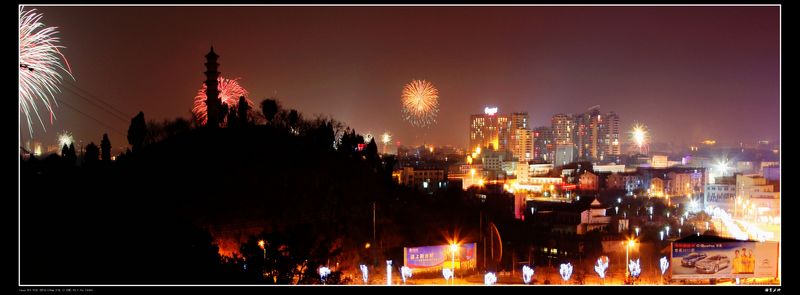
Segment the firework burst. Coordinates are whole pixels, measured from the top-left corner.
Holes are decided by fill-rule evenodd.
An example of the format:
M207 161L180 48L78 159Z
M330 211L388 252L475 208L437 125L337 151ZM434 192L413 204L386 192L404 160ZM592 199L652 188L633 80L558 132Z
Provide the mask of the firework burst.
M74 141L73 135L68 131L63 131L59 133L58 134L58 140L59 148L61 148L66 145L67 146L71 145Z
M72 77L68 62L59 49L65 47L56 45L59 41L57 27L47 27L41 22L42 14L36 13L34 9L26 11L20 5L19 10L19 108L24 115L32 136L32 115L36 117L44 129L46 129L39 112L38 104L42 104L50 114L51 125L54 117L53 105L57 105L54 95L60 91L58 87L63 79L61 71L65 72ZM67 66L61 64L62 59Z
M426 127L436 122L435 118L438 112L438 91L431 82L423 80L415 80L404 86L401 97L404 119L415 126L422 127Z
M368 131L364 136L363 134L364 142L365 144L369 144L370 141L373 140L374 136Z
M219 77L218 82L219 96L221 103L226 105L230 108L234 108L238 106L239 97L243 96L247 97L249 93L237 81L241 78L230 79ZM204 125L207 123L207 107L205 102L207 86L203 83L201 88L195 97L194 102L193 112L196 118ZM249 107L252 109L254 105L252 101L246 98Z
M392 138L391 134L387 131L382 134L381 139L382 143L385 145L389 144L391 142Z
M647 130L645 126L637 123L634 126L631 132L631 138L633 142L637 147L640 153L646 153L649 139Z

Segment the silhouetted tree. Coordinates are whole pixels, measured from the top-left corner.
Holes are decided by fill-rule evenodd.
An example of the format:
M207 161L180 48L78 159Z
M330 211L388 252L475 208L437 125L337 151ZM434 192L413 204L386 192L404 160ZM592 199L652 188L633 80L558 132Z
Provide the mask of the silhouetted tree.
M164 129L165 137L169 138L179 134L186 133L192 129L192 123L187 120L183 118L177 118L172 121L165 121L164 125Z
M236 109L232 108L230 108L227 114L227 127L232 128L238 126L238 122L237 113Z
M225 103L220 104L219 113L218 119L219 117L221 121L227 121L227 117L229 114L229 108L227 104ZM224 123L227 124L227 122Z
M160 141L161 141L165 138L166 132L165 134L164 124L154 120L149 120L146 125L147 126L145 135L144 146L148 146Z
M131 121L131 124L128 130L127 138L129 143L132 147L132 151L135 153L139 151L143 145L147 131L144 114L140 111Z
M77 158L74 147L74 143L69 145L69 146L65 144L62 148L61 157L62 160L67 166L71 166L75 165Z
M238 108L238 115L239 125L244 126L248 125L249 120L248 119L248 111L249 107L246 100L244 96L239 97Z
M296 128L299 126L300 116L296 109L293 109L289 112L288 117L288 123L291 128L296 131Z
M103 136L103 138L101 142L101 160L106 163L109 163L111 159L111 144L109 139L106 132Z
M90 166L95 164L99 159L100 155L100 151L98 147L92 142L90 144L86 146L86 149L84 157L84 163L86 166Z
M280 106L277 100L272 98L262 100L261 105L261 109L264 116L268 124L272 123L278 113L280 109Z
M380 166L378 152L377 145L374 138L372 138L368 144L367 143L365 151L366 159L368 161L369 165L374 172L377 172L378 167Z

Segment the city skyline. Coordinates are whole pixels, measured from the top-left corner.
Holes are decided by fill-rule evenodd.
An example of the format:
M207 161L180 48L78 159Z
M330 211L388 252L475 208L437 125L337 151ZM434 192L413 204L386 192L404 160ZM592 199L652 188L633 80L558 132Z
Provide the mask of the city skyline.
M46 132L36 125L33 138L46 144L55 142L59 131L68 130L79 140L99 142L103 133L108 133L115 147L127 145L124 135L131 117L142 110L149 121L189 117L193 97L202 82L203 56L212 44L220 56L220 71L225 78L238 78L256 104L275 93L282 103L307 115L324 114L355 128L357 132L379 134L388 130L400 145L467 145L469 115L481 113L486 106L497 106L502 113L529 112L531 129L549 125L553 114L581 113L593 106L619 114L623 135L636 122L646 124L654 141L686 145L710 138L724 145L779 139L778 7L274 7L85 7L31 6L46 15L46 24L60 28L64 53L73 69L76 81L67 81L57 97L56 119ZM435 124L425 131L402 120L400 96L403 85L414 79L428 79L439 89L440 110ZM83 90L129 115L125 120L113 117L73 93ZM187 19L202 20L217 15L235 15L217 26L187 25ZM63 105L74 106L105 124L101 124ZM142 24L139 17L144 14L157 21ZM27 129L21 122L21 140L28 140ZM736 21L743 18L750 20L746 25ZM686 124L673 124L676 117Z

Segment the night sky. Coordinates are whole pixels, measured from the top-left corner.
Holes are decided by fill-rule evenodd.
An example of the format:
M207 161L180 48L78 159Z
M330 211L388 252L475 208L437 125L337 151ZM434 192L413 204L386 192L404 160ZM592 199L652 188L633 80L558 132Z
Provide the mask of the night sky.
M485 106L498 106L501 113L528 111L534 126L549 125L553 113L579 113L594 105L619 114L624 132L636 121L647 124L654 141L688 144L711 137L724 144L752 143L760 139L779 139L780 87L779 7L77 7L37 7L46 25L57 26L76 81L71 82L128 115L123 122L64 89L57 98L114 128L107 127L63 105L56 109L57 120L45 131L36 126L33 137L47 144L55 144L58 130L70 130L78 140L99 142L104 132L108 132L114 148L128 146L125 137L131 117L141 110L148 119L189 118L194 96L204 80L204 56L212 45L216 48L223 77L237 78L256 104L275 93L285 107L298 109L306 116L325 114L354 127L360 133L389 131L399 143L467 146L469 114L481 113ZM440 110L436 125L424 132L402 120L400 98L403 85L416 78L432 81L440 91ZM22 141L29 139L27 124L20 124Z

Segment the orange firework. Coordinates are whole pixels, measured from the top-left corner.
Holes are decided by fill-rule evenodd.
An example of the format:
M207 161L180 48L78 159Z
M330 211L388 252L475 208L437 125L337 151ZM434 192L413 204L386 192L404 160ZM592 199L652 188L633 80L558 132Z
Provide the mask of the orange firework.
M405 85L401 97L404 119L413 125L420 127L425 127L431 124L435 123L435 118L438 112L438 91L430 82L423 80L415 80Z

